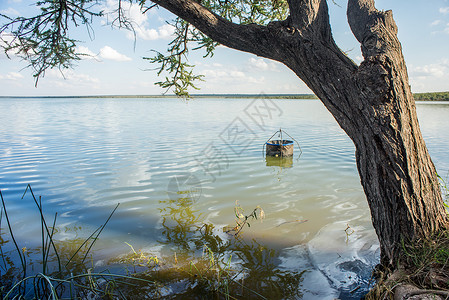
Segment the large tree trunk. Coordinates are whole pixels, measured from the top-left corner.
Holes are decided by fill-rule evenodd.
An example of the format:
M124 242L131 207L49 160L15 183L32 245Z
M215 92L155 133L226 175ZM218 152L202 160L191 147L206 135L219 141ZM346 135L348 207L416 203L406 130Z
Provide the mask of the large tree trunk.
M330 36L326 22L320 21L326 18L328 14L325 0L316 5L314 15L318 16L307 26L316 28L302 33L302 39L310 43L297 43L294 53L302 53L294 61L288 60L286 64L300 77L304 80L322 101L355 144L357 165L362 183L372 215L372 221L380 242L381 250L381 262L385 265L394 265L399 257L401 250L401 242L410 243L418 238L429 237L447 226L447 217L443 202L435 168L431 160L420 131L413 97L410 89L406 67L391 11L380 12L375 9L373 1L348 0L348 18L352 31L361 44L364 61L357 67L347 59L335 45ZM305 17L297 18L297 25L292 14L292 25L296 28Z
M419 238L429 237L447 227L447 215L444 207L436 171L422 137L417 118L415 103L410 89L406 67L400 43L397 38L397 29L391 11L380 12L375 9L373 0L361 5L359 1L350 0L348 6L348 18L352 31L362 46L362 52L365 59L359 68L355 77L361 101L367 109L362 109L358 130L350 134L356 146L356 157L361 180L371 211L374 226L381 245L383 263L393 263L400 251L400 244L402 240L407 243Z
M348 20L354 34L362 46L364 60L359 67L347 57L336 45L332 37L326 0L289 0L290 16L284 21L272 22L266 26L234 24L216 15L192 0L153 0L189 22L218 42L232 48L252 53L282 62L295 72L314 92L321 100L355 144L357 164L361 180L371 211L373 224L381 244L381 263L391 265L395 264L399 258L401 242L409 243L418 238L427 237L447 227L447 216L443 203L435 168L428 153L419 128L414 101L410 89L407 72L391 11L381 12L375 9L373 0L348 0Z

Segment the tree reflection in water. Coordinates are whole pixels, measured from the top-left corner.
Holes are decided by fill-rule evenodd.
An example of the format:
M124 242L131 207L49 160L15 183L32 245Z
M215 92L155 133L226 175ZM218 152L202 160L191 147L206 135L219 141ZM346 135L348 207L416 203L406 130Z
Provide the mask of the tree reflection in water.
M303 275L306 271L293 272L280 270L279 251L267 247L254 240L246 240L243 234L237 236L225 234L222 228L215 228L214 224L205 223L205 217L194 208L192 200L181 192L179 198L160 201L161 227L161 237L158 242L169 250L171 254L158 260L145 253L133 251L130 255L111 260L109 266L103 267L102 275L95 278L91 276L81 278L76 282L72 279L57 284L59 298L77 296L82 298L145 299L152 298L189 299L279 299L300 298ZM64 228L70 230L74 238L62 241L54 241L55 248L60 255L56 256L54 251L48 253L45 267L40 259L41 248L23 250L26 257L27 269L32 273L38 273L41 268L49 268L45 273L57 280L65 278L74 278L79 274L89 274L96 272L90 262L84 261L89 249L84 243L85 239L78 237L78 233L82 228ZM22 277L23 270L17 267L16 251L8 247L9 241L2 230L0 237L0 247L2 254L0 279L2 284L2 296ZM117 272L117 262L127 265L139 265L132 271L126 270L127 278L114 279L105 268L112 267ZM25 290L16 293L34 295L38 297L40 292L49 293L44 285L39 292L33 291L33 284L24 286ZM78 290L71 290L75 283ZM60 270L61 262L64 268Z
M298 298L302 297L300 288L305 270L296 272L284 271L279 268L280 263L278 250L271 249L259 243L254 239L248 241L244 238L244 234L236 236L225 234L221 228L217 228L212 224L205 223L205 217L194 208L193 201L182 193L180 198L160 201L163 207L160 211L161 215L162 237L159 242L169 248L173 253L172 257L164 258L166 265L157 270L153 269L145 274L160 283L159 295L174 298L230 298L279 299Z

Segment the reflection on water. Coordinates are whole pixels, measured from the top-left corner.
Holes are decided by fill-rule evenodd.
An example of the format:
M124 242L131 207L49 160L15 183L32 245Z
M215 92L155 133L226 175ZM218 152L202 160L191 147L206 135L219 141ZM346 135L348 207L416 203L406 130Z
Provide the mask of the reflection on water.
M280 157L270 156L266 156L265 158L266 162L266 166L277 166L283 168L291 168L293 165L293 156Z
M163 239L157 241L161 244L169 246L173 252L184 255L194 255L197 248L201 249L202 245L202 236L203 230L200 230L204 220L204 216L197 210L192 207L193 200L189 197L179 197L177 200L168 200L160 201L161 205L160 211L161 217L161 234ZM195 249L191 249L192 242L196 247Z
M94 258L86 263L86 258L90 250L90 238L81 238L77 234L86 232L80 227L50 227L44 232L51 232L52 239L46 238L44 233L42 246L34 248L22 248L24 260L22 270L15 257L20 249L3 250L11 242L13 235L5 238L6 234L2 231L0 235L0 248L2 255L1 273L2 297L14 286L12 295L26 294L41 298L49 298L53 290L59 297L68 297L72 298L76 295L83 298L103 295L108 297L131 298L165 297L176 298L217 298L240 297L255 299L274 299L302 297L302 282L307 270L283 270L281 266L280 251L269 247L253 239L246 239L241 235L236 236L223 233L223 228L216 228L213 224L205 223L204 216L192 207L193 201L180 192L182 196L175 200L170 199L160 201L164 209L160 210L162 239L157 242L165 248L166 255L159 259L151 254L138 251L131 245L131 253L112 259L106 264L92 264ZM124 274L128 276L119 281L111 280L109 267L113 270L112 274ZM34 284L23 284L18 287L14 284L27 276L32 276L27 280ZM49 282L57 283L56 289L50 289ZM70 235L71 239L59 240L65 235ZM145 281L138 281L132 278L145 279ZM91 242L97 241L96 236ZM94 273L98 275L88 275Z
M307 270L286 271L279 268L281 261L279 257L279 250L272 249L258 242L254 239L250 240L245 239L244 235L229 235L223 233L223 229L217 228L212 224L206 223L203 215L192 207L192 201L184 196L176 200L165 200L161 201L163 208L161 212L161 223L163 240L158 241L170 249L172 256L176 256L176 262L170 266L154 272L153 276L161 277L157 273L173 272L173 268L182 269L194 266L192 274L203 277L212 267L223 272L222 278L211 278L212 284L219 284L218 280L228 279L225 292L234 297L277 299L301 296L301 284L303 275ZM201 297L216 291L198 284L198 280L191 280L178 295ZM209 264L204 265L204 249L207 249ZM175 283L173 279L161 283L170 287ZM214 262L211 267L210 263L211 258Z
M197 260L202 256L204 243L214 253L229 258L232 252L232 267L242 271L239 278L246 278L249 273L256 277L255 270L263 270L261 278L275 277L277 285L283 276L293 276L291 284L306 299L358 298L366 287L369 271L378 261L378 245L356 168L353 145L319 101L276 100L276 113L261 121L255 109L247 110L252 100L232 99L200 99L187 103L174 99L1 99L0 104L2 115L2 129L0 133L0 188L5 196L13 224L28 250L39 245L39 228L34 226L35 210L27 202L19 200L27 184L31 184L36 193L43 196L43 203L51 217L58 211L58 223L63 227L81 226L84 232L92 232L107 213L120 201L120 206L97 242L98 263L129 252L129 246L167 259L176 255L178 260ZM417 104L418 115L425 140L439 173L444 175L448 173L449 105ZM261 146L272 133L282 126L301 143L302 154L299 160L270 160L261 155ZM267 215L262 223L254 223L237 239L224 234L221 229L233 223L236 199L248 212L260 205ZM244 144L236 150L230 132L238 125L251 131ZM349 225L355 231L346 243L345 229ZM75 238L74 233L60 233L61 240ZM183 282L173 287L171 293L186 288ZM11 243L5 243L3 251L11 251ZM219 155L212 156L211 149L219 150ZM208 161L199 161L207 153ZM281 288L288 290L286 282ZM356 293L350 293L360 285Z
M168 182L167 191L170 199L174 200L178 200L179 195L185 195L190 201L195 202L201 197L202 189L201 183L197 177L190 173L182 173L172 177Z

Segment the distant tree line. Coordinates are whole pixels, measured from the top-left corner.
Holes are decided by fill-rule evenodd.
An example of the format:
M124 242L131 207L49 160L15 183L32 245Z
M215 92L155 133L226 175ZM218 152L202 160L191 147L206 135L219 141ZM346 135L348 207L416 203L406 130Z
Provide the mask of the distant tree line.
M430 93L414 93L414 99L417 101L449 101L449 92L434 92Z
M191 96L194 98L240 98L244 99L251 98L263 97L273 99L318 99L317 95L311 94L192 94ZM173 98L177 96L170 94L172 95L97 95L75 96L0 96L0 100L2 98ZM413 93L415 101L449 101L449 92L433 92L429 93Z

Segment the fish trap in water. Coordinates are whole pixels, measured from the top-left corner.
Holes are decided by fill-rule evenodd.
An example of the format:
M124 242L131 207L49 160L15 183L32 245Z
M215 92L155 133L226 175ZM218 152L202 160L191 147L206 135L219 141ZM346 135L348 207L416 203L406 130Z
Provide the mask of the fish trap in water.
M266 155L269 156L275 156L284 157L293 156L294 145L293 141L289 140L270 140L266 142Z
M266 156L277 157L289 157L293 156L294 146L294 142L296 142L301 155L302 151L298 142L287 133L281 129L277 130L267 141L264 146L266 147ZM283 139L283 133L287 135L291 140ZM273 139L277 134L280 139Z

